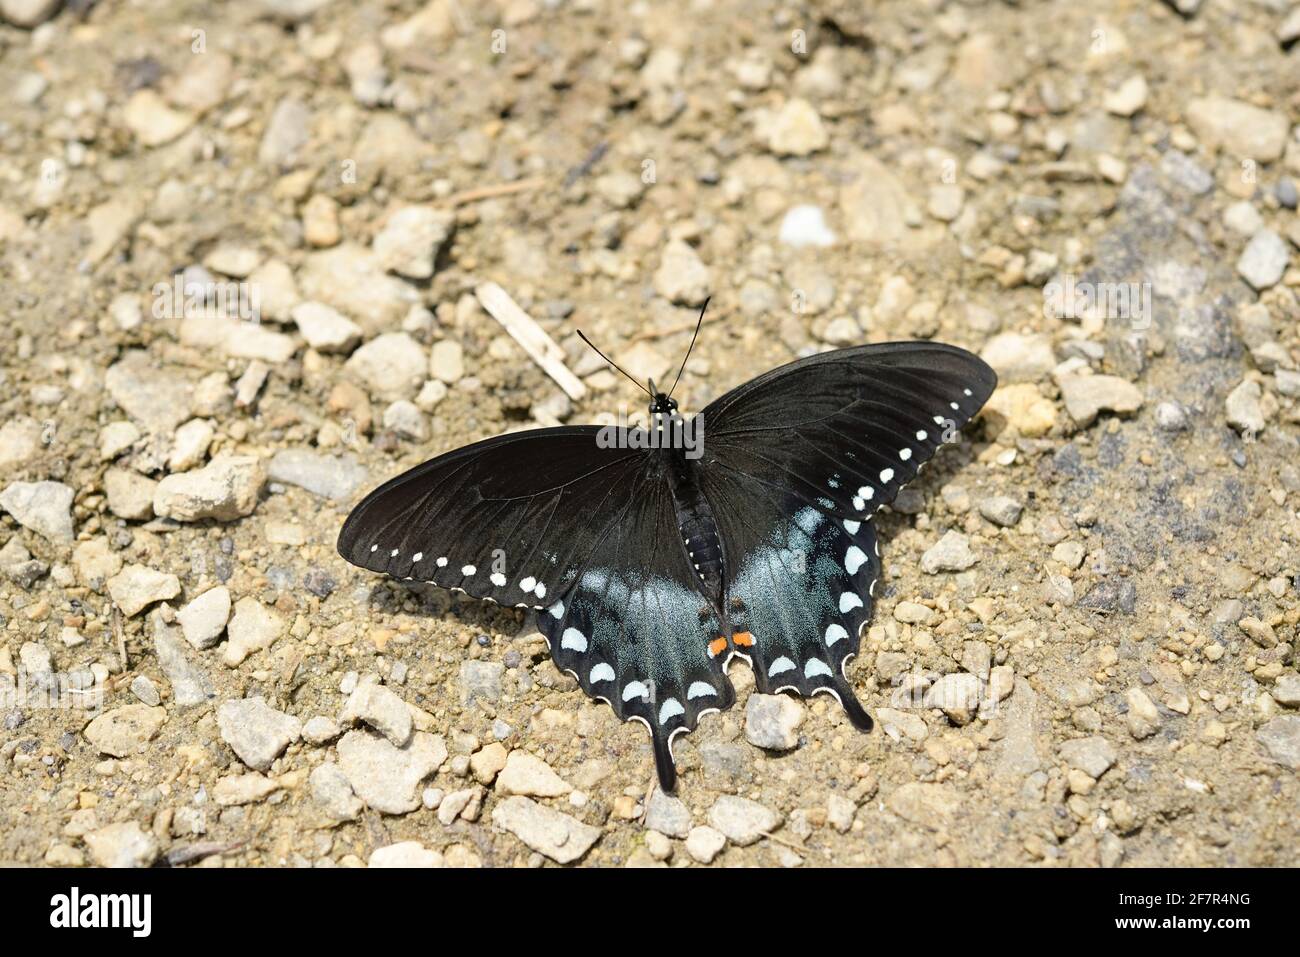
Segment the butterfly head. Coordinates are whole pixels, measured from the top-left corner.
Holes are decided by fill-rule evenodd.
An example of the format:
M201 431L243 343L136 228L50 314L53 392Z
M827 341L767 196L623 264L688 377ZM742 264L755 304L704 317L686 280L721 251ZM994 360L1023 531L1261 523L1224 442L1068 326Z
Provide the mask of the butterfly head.
M652 397L649 407L649 412L652 416L658 414L675 415L678 409L678 403L668 395L656 390L652 378L649 382L649 391Z

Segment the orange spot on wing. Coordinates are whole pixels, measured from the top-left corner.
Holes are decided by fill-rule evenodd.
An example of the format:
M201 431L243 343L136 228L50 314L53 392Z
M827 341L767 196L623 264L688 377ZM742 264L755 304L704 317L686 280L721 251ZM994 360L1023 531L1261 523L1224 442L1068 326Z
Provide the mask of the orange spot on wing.
M708 649L710 656L715 657L725 649L728 641L724 637L720 637L708 643Z
M738 632L732 635L732 640L735 645L745 647L750 647L754 645L754 639L751 633L747 632Z

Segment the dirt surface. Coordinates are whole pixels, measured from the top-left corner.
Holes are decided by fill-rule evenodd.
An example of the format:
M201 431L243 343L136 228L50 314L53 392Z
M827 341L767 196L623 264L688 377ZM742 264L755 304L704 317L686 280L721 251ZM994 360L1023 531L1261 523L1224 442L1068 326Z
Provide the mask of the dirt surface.
M1300 685L1294 654L1300 610L1300 260L1295 184L1300 180L1300 9L1283 2L944 3L453 3L233 0L224 3L0 1L0 440L0 864L433 865L1294 865L1300 862ZM850 679L879 728L858 735L832 700L763 699L737 662L738 705L677 742L679 795L657 795L647 734L577 691L524 613L383 580L343 563L333 545L346 511L370 487L435 454L510 428L592 420L644 403L575 338L579 327L638 375L660 378L683 354L703 295L714 303L677 395L689 410L771 366L831 345L930 337L983 353L1002 379L986 411L879 520L885 576ZM479 305L475 288L496 281L557 341L587 394L572 402ZM1094 310L1052 308L1054 285L1100 294ZM178 274L205 293L188 304L168 297Z

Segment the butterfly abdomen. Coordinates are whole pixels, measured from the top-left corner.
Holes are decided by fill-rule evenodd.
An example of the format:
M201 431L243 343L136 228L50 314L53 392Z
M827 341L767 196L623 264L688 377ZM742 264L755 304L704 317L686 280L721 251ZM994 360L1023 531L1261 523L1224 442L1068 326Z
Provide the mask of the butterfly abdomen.
M684 548L705 593L716 605L721 600L723 576L723 557L717 526L710 508L697 483L689 460L677 452L674 456L669 473L678 526Z

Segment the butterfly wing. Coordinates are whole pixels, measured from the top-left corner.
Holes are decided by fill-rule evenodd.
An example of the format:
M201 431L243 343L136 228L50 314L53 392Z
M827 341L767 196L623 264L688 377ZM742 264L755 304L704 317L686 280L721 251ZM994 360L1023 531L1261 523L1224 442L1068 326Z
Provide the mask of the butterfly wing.
M946 439L951 439L984 405L998 382L992 369L975 355L956 347L929 342L900 342L841 349L798 360L763 374L724 395L703 409L706 462L715 461L812 505L828 499L823 507L844 518L864 520L893 500Z
M719 624L702 592L680 536L672 496L660 458L643 450L602 449L597 443L597 427L563 427L510 434L456 450L408 471L370 493L348 517L337 541L340 554L351 563L401 579L426 581L500 603L525 603L539 610L538 622L558 667L572 673L590 696L608 702L621 719L642 721L651 732L661 786L670 791L675 780L670 745L675 734L694 728L702 713L731 706L735 692L707 646L719 633Z
M702 488L717 521L727 571L726 602L738 652L750 657L759 690L834 693L856 726L869 730L872 722L853 696L844 667L859 648L861 626L870 620L879 561L874 528L869 521L984 404L996 385L996 375L981 359L957 347L922 342L872 345L824 353L777 368L720 397L702 412L706 431Z
M638 720L650 730L661 789L671 793L676 783L671 747L675 735L695 728L701 715L730 707L736 696L723 668L723 659L709 649L721 632L717 616L701 590L679 533L674 501L659 458L651 460L636 482L627 511L603 530L590 559L579 572L571 588L537 617L539 626L548 639L556 666L573 674L588 695L608 703L622 720Z
M350 563L400 579L428 582L503 604L541 608L567 589L595 547L599 530L627 507L648 457L644 450L603 448L597 442L598 426L573 426L517 432L493 438L441 455L385 483L360 502L345 521L336 547Z
M880 567L874 529L871 523L833 516L754 478L729 470L707 473L702 487L713 508L728 569L726 602L735 648L751 662L758 691L769 693L791 690L805 697L822 691L836 696L857 728L869 730L873 723L855 698L845 668L859 648L859 628L870 620Z

